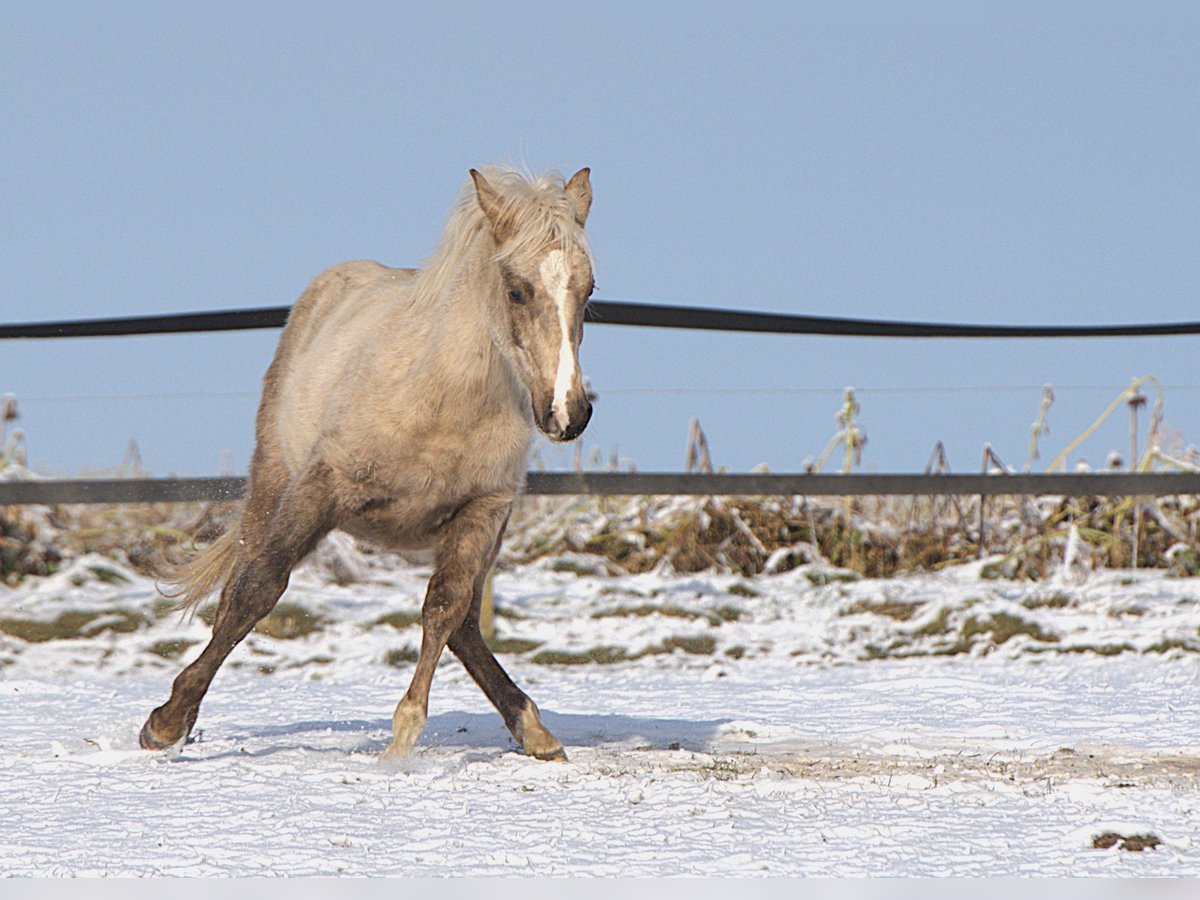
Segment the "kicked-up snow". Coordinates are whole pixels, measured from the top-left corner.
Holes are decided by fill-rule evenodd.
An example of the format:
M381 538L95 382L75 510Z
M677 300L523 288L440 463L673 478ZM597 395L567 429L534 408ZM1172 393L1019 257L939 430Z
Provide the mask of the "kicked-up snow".
M1039 583L987 579L981 565L882 581L813 566L751 579L722 573L610 575L601 560L575 555L505 566L495 575L496 645L502 663L534 699L570 756L566 763L541 763L518 754L497 715L452 656L445 654L433 686L429 722L412 758L400 766L381 763L394 706L406 688L419 639L418 613L428 570L388 557L360 557L337 543L297 573L279 608L231 657L202 706L193 742L167 755L137 750L136 731L207 636L204 621L180 622L149 582L103 556L80 557L55 575L0 589L0 866L6 875L1199 875L1200 866L1200 583L1151 572L1105 572Z

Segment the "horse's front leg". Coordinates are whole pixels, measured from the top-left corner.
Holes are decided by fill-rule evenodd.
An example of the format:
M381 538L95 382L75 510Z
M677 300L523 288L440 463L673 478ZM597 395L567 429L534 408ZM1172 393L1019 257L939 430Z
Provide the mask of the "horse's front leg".
M422 611L422 641L418 661L408 690L397 706L393 718L393 737L383 756L387 758L401 758L409 755L426 722L428 711L428 695L436 665L450 637L463 622L471 606L474 585L478 576L491 562L491 553L497 537L506 521L513 498L507 495L488 495L469 502L441 528L437 541L435 569L429 583Z
M481 634L480 625L480 610L486 579L500 548L502 530L497 535L495 544L484 569L479 572L475 581L470 609L462 624L450 637L448 645L502 716L510 732L526 754L542 760L565 761L567 757L561 743L542 723L538 707L511 679L497 660Z

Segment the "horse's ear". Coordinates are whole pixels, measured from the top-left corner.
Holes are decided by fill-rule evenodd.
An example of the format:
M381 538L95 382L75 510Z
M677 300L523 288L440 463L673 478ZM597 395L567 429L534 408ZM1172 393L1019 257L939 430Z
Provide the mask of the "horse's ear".
M592 201L592 191L590 183L590 168L584 167L571 177L565 187L565 192L574 202L576 209L575 219L581 227L585 225Z
M494 237L498 243L502 243L510 237L512 231L510 217L505 214L504 204L496 190L479 171L472 168L470 174L475 186L478 203L491 225Z

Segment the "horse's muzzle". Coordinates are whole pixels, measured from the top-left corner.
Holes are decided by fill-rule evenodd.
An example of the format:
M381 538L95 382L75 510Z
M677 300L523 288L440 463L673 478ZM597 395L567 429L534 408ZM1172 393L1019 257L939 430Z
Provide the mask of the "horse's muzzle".
M581 409L571 409L567 424L563 427L552 409L540 418L539 425L540 430L551 440L557 442L568 442L573 440L583 433L592 415L592 404L585 398Z

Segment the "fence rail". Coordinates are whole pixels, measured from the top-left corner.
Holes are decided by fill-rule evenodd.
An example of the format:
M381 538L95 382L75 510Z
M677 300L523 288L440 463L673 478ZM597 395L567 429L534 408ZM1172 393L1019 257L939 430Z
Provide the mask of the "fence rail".
M919 322L773 313L703 307L634 303L596 299L589 302L585 312L586 321L600 325L614 325L773 334L820 335L905 338L1083 338L1200 335L1200 322L1099 325L1001 325ZM33 339L146 335L278 328L284 325L291 307L281 306L215 311L0 325L0 339Z
M983 474L694 474L672 473L533 473L528 474L527 495L656 495L845 496L956 495L1157 496L1200 494L1200 473ZM44 480L0 482L0 505L139 503L239 500L245 488L244 477L198 477L194 478Z
M530 473L526 493L536 495L709 495L773 495L818 496L947 494L996 495L1136 496L1200 494L1200 473L1000 474L850 474L756 474L590 473ZM587 321L601 324L761 333L922 338L1009 338L1200 335L1200 322L1086 326L1003 326L873 320L594 300L587 306ZM202 477L198 478L52 480L0 482L0 505L220 501L239 499L246 483L241 477ZM0 325L0 339L22 339L119 336L277 328L285 324L290 306L175 314Z

